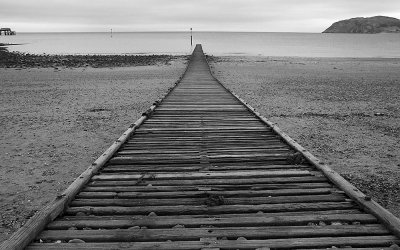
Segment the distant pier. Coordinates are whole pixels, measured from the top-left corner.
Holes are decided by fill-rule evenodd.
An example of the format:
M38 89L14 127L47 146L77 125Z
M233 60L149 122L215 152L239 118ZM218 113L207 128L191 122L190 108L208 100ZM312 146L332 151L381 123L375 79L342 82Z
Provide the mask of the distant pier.
M4 31L4 35L16 35L16 32L11 30L10 28L0 28L0 35L2 35Z

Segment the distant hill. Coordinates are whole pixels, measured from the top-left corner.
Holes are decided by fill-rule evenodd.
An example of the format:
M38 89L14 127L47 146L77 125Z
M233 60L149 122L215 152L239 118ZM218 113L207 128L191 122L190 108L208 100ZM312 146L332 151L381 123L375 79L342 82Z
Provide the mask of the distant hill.
M366 18L361 17L353 18L336 22L322 33L367 33L371 34L378 33L400 33L400 20L395 18L383 16L376 16L372 17Z

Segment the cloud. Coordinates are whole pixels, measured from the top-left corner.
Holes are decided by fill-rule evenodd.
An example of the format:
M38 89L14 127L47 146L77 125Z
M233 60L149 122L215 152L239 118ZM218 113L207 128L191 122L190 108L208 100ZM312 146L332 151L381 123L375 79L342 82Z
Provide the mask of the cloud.
M281 31L304 32L319 32L335 21L358 16L387 15L400 18L400 1L396 0L292 0L158 0L45 0L26 0L0 0L0 26L8 25L21 32L26 31L103 31L112 28L122 31L148 31L185 30L192 26L195 30L230 31Z

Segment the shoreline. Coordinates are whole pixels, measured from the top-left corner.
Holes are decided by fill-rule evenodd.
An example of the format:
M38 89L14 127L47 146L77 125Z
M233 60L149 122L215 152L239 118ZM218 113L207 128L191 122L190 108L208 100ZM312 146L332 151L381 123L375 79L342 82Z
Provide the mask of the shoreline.
M389 61L400 62L400 57L315 57L293 56L274 56L252 55L222 55L224 56L216 55L206 54L207 61L212 63L217 62L231 61L231 59L241 62L265 62L269 61L278 62L280 61L285 62L289 62L293 59L296 60L313 61L317 60L324 61L383 61Z
M8 51L7 47L15 44L8 44L0 43L0 68L83 68L87 67L100 68L143 66L161 64L167 64L172 60L181 58L187 60L189 55L153 54L64 54L33 54L22 52ZM400 62L400 58L394 57L313 57L291 56L274 56L252 55L216 55L206 54L207 60L211 63L217 63L227 61L233 59L242 63L247 62L286 62L290 63L294 60L315 61L315 60L328 62L337 61L384 62L392 61L395 62Z

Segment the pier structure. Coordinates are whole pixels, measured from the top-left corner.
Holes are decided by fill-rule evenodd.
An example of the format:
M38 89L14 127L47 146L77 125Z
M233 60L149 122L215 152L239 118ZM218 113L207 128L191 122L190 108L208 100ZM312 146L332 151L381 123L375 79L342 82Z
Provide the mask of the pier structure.
M400 220L363 193L258 113L242 99L224 86L212 74L201 46L197 44L184 74L162 99L158 100L111 145L100 157L51 203L33 216L24 226L0 246L0 250L21 249L35 250L78 249L111 249L216 250L235 249L258 250L283 249L316 249L339 248L352 250L371 249L399 249L400 239Z
M4 35L16 35L16 32L11 30L10 28L0 28L0 34L1 36L4 32Z

